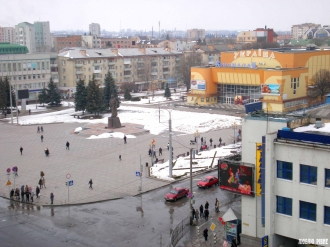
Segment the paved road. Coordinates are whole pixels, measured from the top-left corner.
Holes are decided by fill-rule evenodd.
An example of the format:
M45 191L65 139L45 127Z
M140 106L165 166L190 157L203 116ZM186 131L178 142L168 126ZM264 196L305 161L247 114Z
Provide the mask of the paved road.
M140 247L168 246L169 242L170 232L189 212L189 198L184 198L172 203L164 203L164 195L173 187L189 187L189 179L142 195L135 197L128 196L121 199L86 205L57 207L43 207L0 199L0 236L1 246L9 246L60 247L64 246L123 247L133 246ZM213 187L206 190L197 189L196 184L202 176L194 177L193 189L197 205L204 204L207 199L210 203L210 213L213 218L220 216L226 211L229 205L239 207L240 203L233 199L232 194L221 190L217 187ZM179 246L189 246L190 238L196 243L201 240L201 236L194 236L195 227L191 227L191 234L189 231ZM221 212L217 214L212 210L216 196L220 200ZM216 175L216 171L209 174ZM204 224L202 219L199 224Z

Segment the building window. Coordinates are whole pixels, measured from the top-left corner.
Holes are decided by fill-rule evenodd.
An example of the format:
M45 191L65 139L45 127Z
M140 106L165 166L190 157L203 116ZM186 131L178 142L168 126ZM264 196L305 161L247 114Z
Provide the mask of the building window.
M204 98L201 98L201 102L204 102Z
M300 218L313 221L316 221L316 204L302 201L300 201Z
M278 196L276 196L277 201L276 204L276 212L279 213L288 215L292 216L292 200L293 199L284 197Z
M64 65L65 67L66 61L63 60L62 63L63 67Z
M330 188L330 169L325 169L325 187L326 187Z
M66 69L65 68L62 69L63 71L64 74L66 71Z
M324 206L324 224L326 224L330 225L330 207L326 206Z
M310 184L317 185L317 167L310 166L301 164L300 167L300 181L301 183L305 183Z
M66 80L66 76L62 76L62 79L65 80Z
M288 180L292 180L292 163L290 162L281 161L277 161L277 178L287 179Z
M206 102L209 102L209 97L206 97Z

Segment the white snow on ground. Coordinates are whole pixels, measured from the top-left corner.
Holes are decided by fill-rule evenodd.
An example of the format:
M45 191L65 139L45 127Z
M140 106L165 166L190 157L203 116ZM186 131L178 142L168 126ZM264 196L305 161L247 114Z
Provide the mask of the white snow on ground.
M206 113L195 113L180 111L180 108L175 108L171 111L172 127L172 131L181 132L188 134L192 134L197 130L201 133L216 129L221 129L231 127L233 123L241 124L241 118L230 116L221 115ZM118 110L118 115L122 123L133 123L143 125L145 130L149 130L151 134L157 135L168 130L169 111L162 109L146 108L130 106L121 106ZM104 118L100 119L79 119L71 116L78 113L74 111L74 108L70 108L56 112L51 112L35 115L30 115L19 117L19 124L24 125L39 124L56 123L65 122L63 123L78 122L84 124L91 124L102 123L107 125L108 118L112 114L104 114Z
M240 152L241 147L241 143L235 143L237 144L232 144L222 147L213 149L206 151L199 152L199 155L194 156L199 159L192 159L193 164L192 167L193 167L192 171L195 172L200 170L204 170L209 168L217 166L217 158L224 157L231 155L231 151L235 151ZM173 162L176 162L172 172L173 177L179 177L190 173L190 157L189 156L185 157L180 157L177 159L173 158ZM167 161L162 164L155 164L151 169L151 175L152 175L160 179L169 180L176 180L173 178L169 178L169 161ZM212 165L212 163L212 162L214 156L215 154L215 158ZM175 170L179 168L181 170Z
M295 132L304 132L308 131L321 132L330 132L330 123L325 123L322 128L315 128L315 124L312 124L308 126L299 127L293 130Z
M167 100L164 96L156 96L152 97L152 95L144 96L149 98L141 98L141 101L123 101L120 103L124 105L127 104L142 105L149 104L153 104L165 102L171 103L173 100L180 100L180 95L179 93L175 93L177 94L171 96L172 101L171 100Z
M74 131L74 133L78 133L82 131L84 129L81 127L77 127Z
M121 140L124 136L124 133L120 132L115 132L111 133L105 133L98 135L93 135L86 139L95 139L112 138L121 138ZM126 135L127 138L136 138L135 136L131 135Z

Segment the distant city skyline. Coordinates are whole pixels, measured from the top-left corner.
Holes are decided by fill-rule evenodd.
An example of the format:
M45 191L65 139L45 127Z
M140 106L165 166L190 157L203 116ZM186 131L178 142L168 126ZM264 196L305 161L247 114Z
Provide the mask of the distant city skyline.
M314 7L299 0L293 0L289 1L281 0L266 3L262 0L254 0L238 2L235 5L223 0L207 0L203 2L195 0L166 1L154 0L143 0L139 1L125 0L114 2L103 0L89 1L73 0L67 1L59 0L55 2L38 0L32 0L28 2L19 0L12 0L2 2L0 12L0 27L13 27L21 22L49 21L51 31L64 30L88 30L89 24L94 23L100 23L101 30L116 31L123 29L129 29L141 31L159 30L159 21L161 30L185 30L195 28L210 30L251 30L265 27L272 28L276 31L289 31L292 25L309 22L324 25L330 25L328 14L330 0L316 0Z

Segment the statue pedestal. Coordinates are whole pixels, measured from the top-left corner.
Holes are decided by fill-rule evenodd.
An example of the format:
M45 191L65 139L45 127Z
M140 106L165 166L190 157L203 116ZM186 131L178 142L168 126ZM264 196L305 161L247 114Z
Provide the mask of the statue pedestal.
M107 128L120 128L122 127L119 117L108 117L108 124Z

